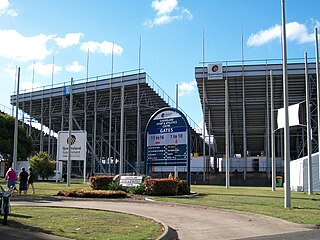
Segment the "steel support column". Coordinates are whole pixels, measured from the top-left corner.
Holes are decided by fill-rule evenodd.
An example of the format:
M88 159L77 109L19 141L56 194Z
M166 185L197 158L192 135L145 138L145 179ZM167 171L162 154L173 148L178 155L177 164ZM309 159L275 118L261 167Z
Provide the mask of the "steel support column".
M92 160L91 165L93 175L95 173L96 155L96 138L97 116L97 91L96 86L95 84L94 101L94 114L93 131L93 141L92 139L93 145L93 149Z
M44 106L43 99L43 90L42 90L41 105L41 121L40 119L41 123L40 138L40 150L42 153L43 149L43 104Z
M308 63L307 54L305 51L305 74L306 94L306 110L307 130L307 142L308 162L308 193L310 196L313 192L313 186L312 167L312 139L311 141L312 135L311 122L310 103L310 86L308 76Z
M271 153L272 159L272 191L275 191L276 189L276 164L275 145L275 138L274 119L274 99L273 80L273 74L271 69L270 71L270 78L271 96L271 149L272 155Z
M120 125L120 149L119 170L119 174L122 175L123 173L123 166L124 158L123 160L124 154L124 148L123 144L124 136L124 86L122 86L121 89L121 108Z
M229 101L228 82L228 72L227 68L228 66L226 64L226 71L225 90L225 135L226 153L226 158L225 162L226 168L226 188L229 188L230 186L230 178L229 174L230 166L229 167L230 161L229 157L230 151L229 132Z

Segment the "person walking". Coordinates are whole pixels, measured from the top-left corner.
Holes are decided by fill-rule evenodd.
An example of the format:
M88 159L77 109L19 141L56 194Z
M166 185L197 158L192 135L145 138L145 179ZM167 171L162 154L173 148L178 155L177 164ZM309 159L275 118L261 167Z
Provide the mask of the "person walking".
M30 186L31 185L33 193L34 194L35 194L34 181L36 181L37 175L33 172L32 167L29 167L29 171L28 182L28 189Z
M19 175L19 182L20 180L19 187L19 194L20 196L22 191L23 191L25 195L26 194L28 189L28 176L29 176L27 172L26 173L24 166L23 168L22 166L21 171Z
M15 190L17 190L15 185L17 180L17 175L15 171L14 171L12 167L10 167L6 173L5 178L5 179L7 182L7 187L10 189L11 188Z

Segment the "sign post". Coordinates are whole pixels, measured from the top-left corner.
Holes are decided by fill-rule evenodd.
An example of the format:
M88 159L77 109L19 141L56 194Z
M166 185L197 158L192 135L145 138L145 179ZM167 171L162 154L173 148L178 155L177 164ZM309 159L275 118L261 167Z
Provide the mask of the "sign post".
M190 176L190 128L187 120L183 113L175 108L167 107L159 110L150 118L146 128L145 147L146 145L145 151L146 173L149 174L154 166L168 166L179 167L177 166L187 167L187 175L186 179L189 186L191 181Z
M57 153L57 162L60 160L64 161L68 161L69 155L69 145L70 147L70 159L73 161L84 161L84 178L85 180L86 172L86 151L87 135L86 131L71 131L70 135L72 136L70 138L69 135L69 131L60 131L58 132ZM57 168L56 171L58 170Z

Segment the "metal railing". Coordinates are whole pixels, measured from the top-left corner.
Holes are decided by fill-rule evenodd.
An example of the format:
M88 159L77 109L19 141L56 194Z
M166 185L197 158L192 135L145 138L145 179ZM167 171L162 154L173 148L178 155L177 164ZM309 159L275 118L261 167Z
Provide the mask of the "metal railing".
M228 66L237 66L242 64L242 62L245 66L246 62L248 64L259 64L257 65L266 64L282 64L282 59L280 58L272 58L270 59L255 59L239 60L229 60L211 61L205 61L204 64L219 63L223 63L227 65ZM299 58L288 58L287 61L289 64L292 63L304 63L305 58L303 57ZM308 60L314 60L314 62L316 58L314 57L308 57ZM203 62L199 62L199 64L203 64Z
M149 86L171 107L176 107L176 103L160 86L152 77L147 74L147 78L146 81ZM200 129L202 133L202 128L198 126L198 125L184 110L180 107L177 108L184 114L187 119L189 124L195 131L198 129Z
M73 84L79 84L92 81L96 81L103 80L111 78L115 78L123 76L127 74L133 74L138 73L139 69L132 69L134 70L130 70L119 72L102 75L95 76L86 78L75 79L73 80ZM71 78L70 81L66 81L58 83L51 84L38 87L31 88L20 90L19 93L20 94L36 91L41 91L48 90L48 89L61 87L68 86L71 84ZM13 94L14 96L16 93L16 91L14 91Z

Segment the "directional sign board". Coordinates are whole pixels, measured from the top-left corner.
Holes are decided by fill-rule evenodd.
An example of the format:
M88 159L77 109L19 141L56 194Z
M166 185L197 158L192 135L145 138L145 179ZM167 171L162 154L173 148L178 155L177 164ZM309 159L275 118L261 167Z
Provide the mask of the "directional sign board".
M190 166L190 151L189 144L190 140L189 125L183 113L174 108L162 108L155 113L150 119L146 128L146 157L147 171L150 172L152 166L186 166L189 170Z

